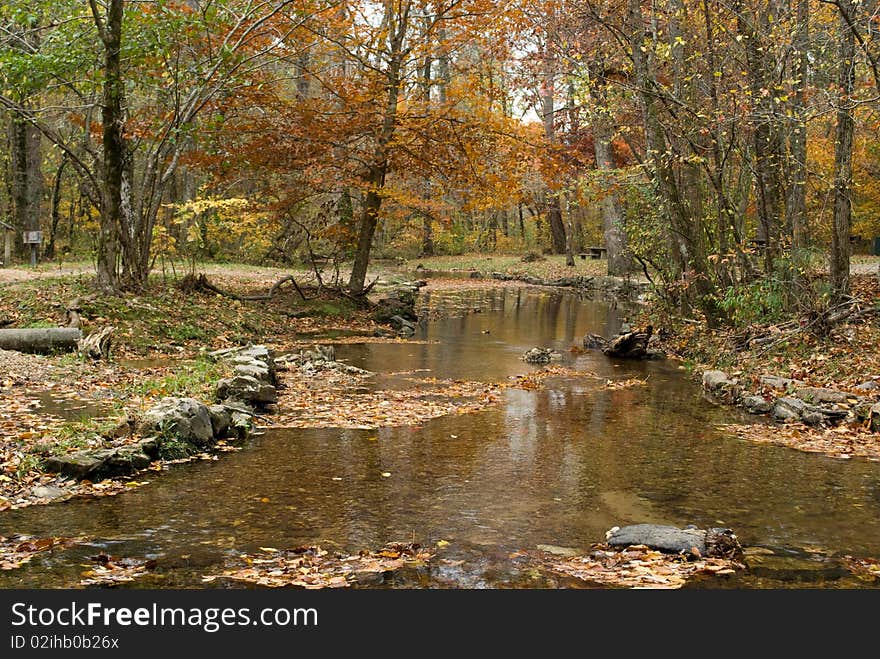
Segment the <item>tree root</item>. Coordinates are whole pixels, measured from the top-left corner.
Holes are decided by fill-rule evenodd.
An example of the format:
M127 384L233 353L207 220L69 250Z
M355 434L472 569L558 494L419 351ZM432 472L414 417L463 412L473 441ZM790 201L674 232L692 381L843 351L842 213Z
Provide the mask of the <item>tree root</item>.
M204 273L201 273L196 276L188 275L181 281L180 288L185 291L191 290L193 291L210 292L239 301L266 301L272 299L281 287L286 283L290 282L304 302L308 299L295 279L293 275L287 275L281 278L273 284L268 293L263 295L251 295L243 296L227 291L222 290L210 282Z

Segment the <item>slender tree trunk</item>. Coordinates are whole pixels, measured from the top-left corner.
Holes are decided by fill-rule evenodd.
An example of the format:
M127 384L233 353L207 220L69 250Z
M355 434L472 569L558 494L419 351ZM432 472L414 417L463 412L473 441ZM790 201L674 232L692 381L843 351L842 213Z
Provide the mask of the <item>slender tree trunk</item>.
M378 223L378 216L382 200L378 192L384 184L385 173L383 168L377 168L374 172L373 181L376 185L370 188L367 192L358 227L358 236L353 267L349 282L349 290L354 295L358 295L363 292L372 244Z
M713 299L713 285L708 276L708 266L699 218L692 215L695 210L693 200L684 196L688 193L681 190L674 166L675 154L671 150L659 120L654 91L657 82L653 79L645 47L645 29L641 0L627 0L627 20L635 81L640 100L645 133L646 153L646 164L670 221L671 242L675 258L685 272L690 271L692 286L687 292L687 302L699 304L705 313L710 325L714 323L717 311Z
M545 137L552 146L556 142L555 127L555 101L554 66L555 60L552 55L548 36L547 44L545 47L542 98L542 115ZM559 197L559 193L551 189L547 193L547 218L550 229L553 253L560 254L565 253L566 245L566 239Z
M385 73L387 84L387 94L383 117L373 157L373 163L370 167L366 178L367 192L358 228L357 244L354 261L348 287L352 295L357 296L363 294L372 243L377 228L382 201L382 193L389 167L389 145L397 129L398 117L398 106L401 82L401 71L405 55L403 45L408 27L410 3L406 2L399 7L400 13L395 17L393 3L387 3L385 21L390 27L392 18L396 18L395 24L389 32L388 63Z
M718 249L721 254L728 254L730 250L730 238L736 234L734 227L734 211L728 194L725 189L725 160L723 152L726 135L723 122L716 120L711 140L712 169L709 177L715 192L715 202L717 217L716 236ZM719 99L719 77L714 74L719 71L712 15L709 8L709 0L703 0L702 4L707 44L707 64L711 75L710 86L711 103L714 116L718 117L722 115ZM735 240L736 246L740 244ZM733 283L728 280L727 284Z
M793 252L806 247L806 219L807 137L805 109L805 92L809 70L808 50L809 46L809 0L798 0L797 13L797 29L795 37L795 70L796 84L792 99L792 124L789 142L790 161L789 174L791 181L786 201L786 227L791 239Z
M104 80L102 100L102 135L103 155L101 224L97 248L97 278L99 287L108 292L117 292L120 283L118 266L120 235L125 226L124 217L123 184L127 146L124 131L124 85L121 66L121 40L124 0L108 0L106 19L101 17L96 0L90 0L94 19L104 47Z
M61 191L64 169L69 161L66 152L62 157L56 172L52 191L51 208L51 221L49 237L44 253L45 257L49 259L54 259L56 250L56 242L58 227L60 220L60 214L59 209L61 197Z
M624 216L617 196L612 185L608 185L600 202L600 207L603 224L603 234L607 255L608 276L622 276L631 271L633 266L632 261L627 255L626 235L624 225ZM597 169L605 176L618 167L612 148L613 129L605 91L606 81L604 71L604 62L599 62L593 72L593 87L590 91L598 106L593 109L591 120L594 139L594 153Z
M764 255L764 268L767 275L773 272L776 258L780 252L782 215L785 202L781 177L783 161L780 117L774 106L774 98L772 74L768 69L773 64L762 46L762 36L770 33L771 16L775 13L775 4L771 1L765 9L748 15L741 4L737 2L738 30L744 37L749 89L755 106L752 110L753 139L752 144L754 155L756 203L759 226L759 238L765 240Z
M40 231L40 217L43 182L41 170L41 137L39 132L31 123L16 115L11 115L9 129L10 161L12 178L11 187L13 206L13 223L18 231L16 243L19 247L18 253L22 256L29 254L30 247L21 241L21 231Z
M835 298L840 299L849 293L850 281L850 240L852 217L851 190L852 184L852 159L854 120L851 106L855 80L854 64L855 56L855 38L850 25L854 20L855 7L851 0L840 0L838 7L840 11L838 56L839 60L838 77L837 121L835 137L834 203L830 275Z

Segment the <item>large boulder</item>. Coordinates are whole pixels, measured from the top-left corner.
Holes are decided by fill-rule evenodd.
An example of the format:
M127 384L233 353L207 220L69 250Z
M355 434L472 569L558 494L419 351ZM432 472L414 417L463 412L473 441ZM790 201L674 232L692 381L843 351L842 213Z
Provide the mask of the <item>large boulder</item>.
M206 405L193 398L165 398L145 413L140 424L138 432L143 436L173 437L180 441L199 447L207 446L214 442L214 434L210 413Z
M699 557L704 556L731 557L741 553L741 546L735 534L728 528L711 528L707 530L690 527L682 529L677 527L652 524L639 524L620 528L615 527L606 533L607 544L614 547L623 547L642 545L665 553L682 554Z
M277 392L274 386L262 382L255 377L244 375L235 375L235 376L218 381L216 387L216 396L218 401L234 400L249 404L264 405L277 402Z

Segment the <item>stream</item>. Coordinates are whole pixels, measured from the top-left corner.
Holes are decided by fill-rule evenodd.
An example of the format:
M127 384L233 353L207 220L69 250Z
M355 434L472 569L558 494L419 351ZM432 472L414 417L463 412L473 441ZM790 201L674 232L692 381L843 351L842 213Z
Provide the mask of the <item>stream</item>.
M441 417L419 426L370 430L266 430L238 452L221 455L219 460L180 464L146 485L113 497L84 498L0 513L0 535L86 536L87 543L37 556L22 568L0 572L0 588L75 587L89 556L99 553L158 560L158 568L128 587L173 588L229 587L221 580L205 585L201 577L219 572L230 553L313 544L348 552L382 547L387 541L416 541L429 546L445 540L436 565L400 572L380 587L578 587L584 584L516 566L509 555L543 545L586 550L611 527L644 522L733 528L744 546L763 548L749 560L750 569L735 576L699 582L698 587L868 587L839 566L840 556L880 557L880 463L856 459L847 461L742 441L716 429L720 424L745 422L741 412L713 405L676 362L613 362L597 352L573 353L567 349L588 332L611 335L620 327L621 316L614 306L561 291L511 287L424 293L419 303L446 314L421 326L417 337L429 343L338 345L337 359L382 374L416 371L427 377L500 381L541 368L521 361L522 352L534 346L553 347L563 354L562 364L600 377L554 377L537 391L505 389L500 404L475 414ZM646 379L645 385L603 390L605 380ZM404 376L379 375L373 386L407 386Z

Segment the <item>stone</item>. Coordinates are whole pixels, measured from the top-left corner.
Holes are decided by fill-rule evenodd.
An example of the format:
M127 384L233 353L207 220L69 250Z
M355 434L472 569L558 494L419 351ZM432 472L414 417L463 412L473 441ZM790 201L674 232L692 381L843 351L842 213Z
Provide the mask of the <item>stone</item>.
M175 398L171 397L163 399L144 414L139 429L139 434L143 436L153 436L164 437L170 435L181 441L200 447L206 446L212 443L214 436L210 415L207 406L193 398Z
M277 392L274 386L263 383L251 376L236 375L236 376L218 381L216 387L216 396L218 401L231 400L237 400L245 403L264 404L277 402Z
M390 319L390 323L393 329L404 336L411 336L415 334L416 330L416 324L398 315L395 315Z
M651 524L638 524L620 528L615 527L606 533L607 543L613 547L626 547L636 545L643 545L666 553L681 554L696 556L734 556L740 554L742 549L735 534L730 529L720 528L713 528L705 530L690 527L683 529L671 526Z
M583 337L583 347L586 349L604 349L607 345L607 340L603 337L596 334L590 333Z
M845 403L850 396L844 392L826 388L808 387L802 387L795 390L794 396L806 402L816 404L825 403Z
M702 383L704 388L709 391L717 391L723 388L725 385L732 384L732 382L728 377L727 373L719 370L710 370L704 372L702 376Z
M40 485L32 488L31 491L31 495L37 498L54 499L61 497L66 493L64 489L51 485Z
M868 416L869 425L870 429L874 432L880 432L880 403L875 403L877 404L872 405L869 411Z
M561 355L560 355L549 348L543 348L537 347L529 350L523 354L522 359L528 363L539 364L544 364L548 363L553 359L561 358Z
M826 420L826 416L820 412L816 411L809 411L804 413L802 417L802 421L806 424L810 426L818 426L822 424Z
M254 362L243 364L236 364L233 370L236 375L249 376L266 383L271 384L268 367L264 364Z
M776 400L773 407L772 412L773 417L779 421L799 420L807 409L806 404L799 399L791 397L783 397Z
M856 389L863 391L874 391L880 388L880 384L875 380L870 380L857 385Z
M239 440L247 438L250 434L254 425L252 416L243 412L233 411L230 418L229 431Z
M46 470L81 480L86 479L94 481L115 477L128 475L150 465L151 460L138 445L92 451L84 451L50 458L43 464Z
M742 405L750 414L766 414L770 412L772 408L771 403L761 396L753 395L743 397Z
M380 323L389 323L394 316L400 316L407 320L414 321L418 319L415 313L415 294L412 290L406 289L396 289L391 292L387 298L380 299L373 314L373 318Z
M227 436L231 421L231 412L225 405L211 405L208 408L213 434L215 438L219 439Z

